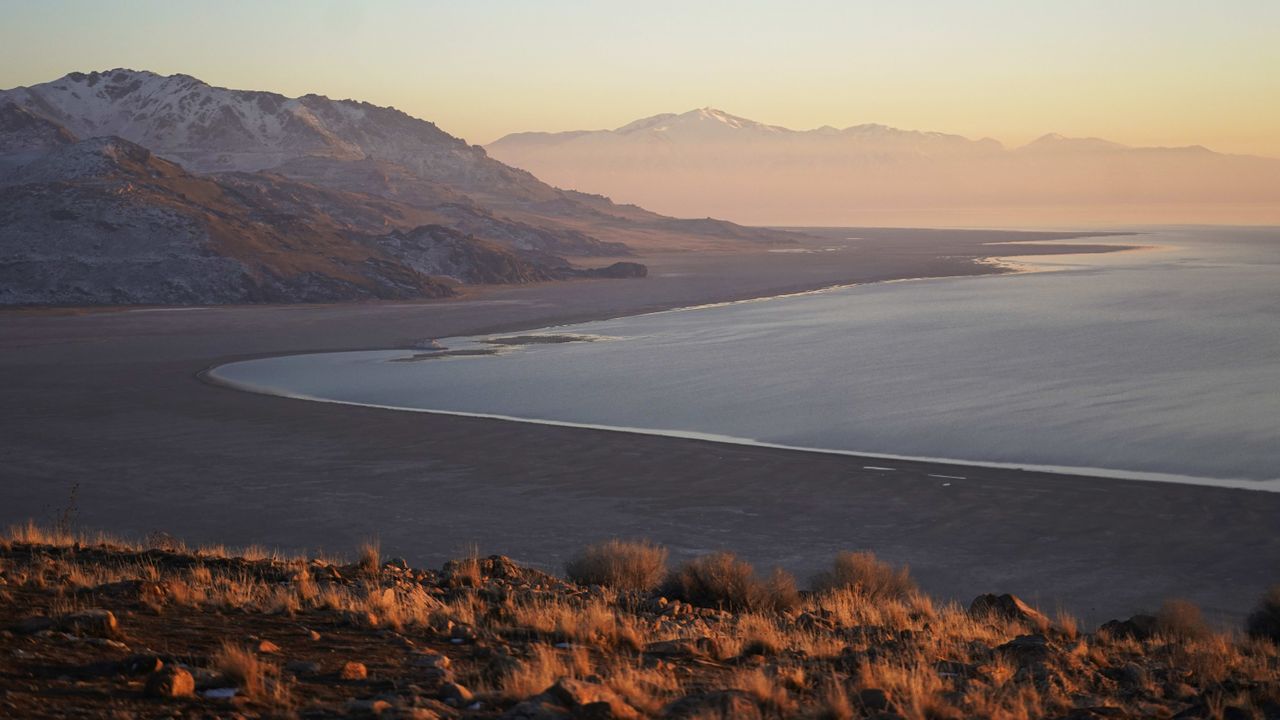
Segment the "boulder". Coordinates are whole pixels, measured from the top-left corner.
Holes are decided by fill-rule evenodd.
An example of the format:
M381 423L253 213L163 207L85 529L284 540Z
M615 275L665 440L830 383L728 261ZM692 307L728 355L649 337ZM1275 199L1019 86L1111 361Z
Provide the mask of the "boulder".
M598 718L615 718L619 720L635 719L640 717L640 713L613 690L604 685L571 678L561 678L558 682L547 690L547 694L578 714L584 714Z
M1112 620L1100 626L1099 631L1109 634L1115 638L1121 638L1132 639L1141 641L1149 639L1156 633L1157 625L1157 618L1151 615L1141 614L1136 614L1125 620Z
M119 624L114 614L104 609L89 609L63 616L58 623L59 629L69 633L85 637L104 638L111 638L119 635Z
M148 676L145 686L145 694L150 697L167 698L187 697L193 695L195 691L195 681L191 673L185 669L170 665L161 668Z
M968 609L968 615L977 618L984 618L995 617L1007 620L1024 622L1033 627L1041 629L1048 628L1051 623L1047 617L1012 594L983 594L973 600Z
M672 720L689 720L708 717L731 718L735 720L760 720L762 716L759 706L749 695L739 690L723 690L687 696L668 705L663 716Z
M466 687L453 682L443 684L437 694L437 697L451 707L464 707L468 705L473 701L474 697L473 693Z

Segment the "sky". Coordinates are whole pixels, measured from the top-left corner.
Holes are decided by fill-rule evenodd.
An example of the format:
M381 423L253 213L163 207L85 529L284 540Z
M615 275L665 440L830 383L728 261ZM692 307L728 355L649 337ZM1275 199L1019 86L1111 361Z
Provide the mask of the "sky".
M509 132L612 128L649 115L709 106L767 123L802 129L872 123L998 139L1014 147L1049 132L1106 138L1131 145L1204 145L1219 151L1280 157L1280 2L1276 0L1019 0L913 1L797 0L790 2L497 0L267 1L251 2L0 0L0 88L39 83L73 72L125 67L194 75L212 84L296 95L312 92L394 106L475 143L488 143Z

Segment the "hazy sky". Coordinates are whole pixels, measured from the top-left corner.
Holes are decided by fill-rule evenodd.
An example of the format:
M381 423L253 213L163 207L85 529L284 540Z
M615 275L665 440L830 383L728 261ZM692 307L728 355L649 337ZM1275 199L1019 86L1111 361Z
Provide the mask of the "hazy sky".
M907 128L946 131L1020 144L1046 132L1100 136L1131 144L1203 144L1221 151L1280 155L1280 0L1130 0L798 1L786 2L497 0L345 2L183 2L96 2L0 0L0 88L37 83L74 71L125 67L191 74L216 85L355 98L402 108L472 142L487 143L511 131L615 127L643 116L710 105L761 121L797 128L877 122Z

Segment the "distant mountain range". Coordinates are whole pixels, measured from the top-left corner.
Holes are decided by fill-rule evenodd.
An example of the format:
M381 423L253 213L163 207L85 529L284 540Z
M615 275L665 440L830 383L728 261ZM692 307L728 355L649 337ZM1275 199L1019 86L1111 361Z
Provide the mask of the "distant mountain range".
M1280 160L1215 153L1201 146L1137 148L1098 139L1046 135L1025 146L1011 149L994 140L870 125L800 131L764 124L708 108L683 113L654 115L612 130L511 134L487 146L491 156L559 185L602 194L669 213L726 217L740 222L786 225L1094 225L1123 223L1246 222L1280 223Z
M740 242L787 243L796 236L717 221L684 221L613 203L604 197L557 189L424 121L391 108L312 95L292 99L275 93L216 88L192 77L121 69L72 74L46 84L0 91L0 304L162 304L317 301L448 296L459 283L516 283L589 276L642 276L644 267L628 260L602 269L578 269L566 257L626 258L634 249L691 247Z

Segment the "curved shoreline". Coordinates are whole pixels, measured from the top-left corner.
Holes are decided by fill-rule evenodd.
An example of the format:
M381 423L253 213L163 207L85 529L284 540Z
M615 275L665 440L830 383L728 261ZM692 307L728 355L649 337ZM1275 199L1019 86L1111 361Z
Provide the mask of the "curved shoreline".
M216 374L218 369L235 363L227 363L201 372L201 378L212 384L243 392L294 400L403 412L493 420L538 425L671 438L721 444L846 457L926 463L952 466L1014 470L1084 477L1178 484L1262 492L1280 493L1280 479L1260 480L1210 478L1162 473L1073 466L1066 466L1011 462L984 461L871 452L781 444L722 434L652 428L618 426L506 415L497 413L485 413L410 407L340 400L284 391L264 386L227 379Z
M883 460L929 463L954 466L1026 471L1075 476L1178 484L1264 492L1280 492L1280 478L1257 480L1238 478L1220 478L1109 468L912 455L775 443L727 434L646 427L620 426L493 413L464 411L339 400L228 379L217 372L223 367L253 360L241 360L205 368L199 376L207 382L240 391L283 398L405 412L422 413L634 434L799 452ZM830 285L819 288L744 299L690 305L618 316L637 317L692 311L821 294L868 285L954 279L991 277L1063 271L1025 262L1000 264L1008 255L987 259L1005 271L993 274L930 276L893 279L869 283L853 283ZM546 333L579 324L575 322L517 330L525 334ZM1166 246L1119 246L1114 252L1157 251ZM470 344L484 344L485 334L451 337ZM376 351L414 350L410 348L383 348L371 348ZM325 353L292 353L296 355L329 354ZM1064 241L1036 241L1045 244Z

